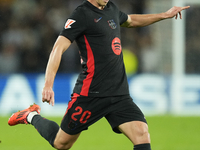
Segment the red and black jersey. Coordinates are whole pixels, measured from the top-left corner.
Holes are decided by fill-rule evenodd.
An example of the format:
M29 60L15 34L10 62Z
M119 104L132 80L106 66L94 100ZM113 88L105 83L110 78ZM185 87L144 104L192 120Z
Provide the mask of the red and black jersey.
M64 28L60 35L64 36L72 42L75 40L80 50L81 63L83 71L80 74L78 78L73 92L82 95L82 96L97 97L113 96L129 94L128 83L125 71L123 60L122 50L120 36L120 25L125 22L128 18L127 14L120 11L118 9L113 3L109 1L105 8L101 10L97 8L87 1L86 1L75 9L75 10L67 20Z

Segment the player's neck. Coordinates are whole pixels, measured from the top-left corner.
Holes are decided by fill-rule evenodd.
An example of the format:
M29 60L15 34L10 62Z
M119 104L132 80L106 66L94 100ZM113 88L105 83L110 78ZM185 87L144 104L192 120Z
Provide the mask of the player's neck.
M105 5L103 2L103 4L99 2L96 1L98 0L86 0L88 1L93 5L99 9L102 10L104 9L107 3Z

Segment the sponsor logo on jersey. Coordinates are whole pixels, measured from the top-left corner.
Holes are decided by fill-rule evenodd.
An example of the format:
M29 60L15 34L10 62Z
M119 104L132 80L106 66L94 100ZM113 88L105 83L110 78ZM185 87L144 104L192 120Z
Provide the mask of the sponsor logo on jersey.
M117 27L117 26L113 19L111 20L109 20L107 21L109 25L111 28L112 29L116 29Z
M121 44L121 40L117 37L113 39L112 44L112 48L113 52L117 55L120 55L122 50Z
M69 18L65 24L65 29L67 29L71 28L71 25L77 21L70 19Z
M99 22L102 18L101 16L99 19L94 19L95 24L96 23Z

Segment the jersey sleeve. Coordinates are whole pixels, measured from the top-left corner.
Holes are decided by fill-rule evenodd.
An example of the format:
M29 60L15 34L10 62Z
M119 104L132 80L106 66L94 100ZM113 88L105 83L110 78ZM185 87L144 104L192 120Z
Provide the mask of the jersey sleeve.
M129 16L121 11L119 11L119 13L120 25L121 25L125 22L127 21L128 17Z
M60 34L61 35L67 38L72 42L80 35L86 30L86 26L87 26L84 13L79 7L79 9L77 8L66 21L66 22L63 29Z

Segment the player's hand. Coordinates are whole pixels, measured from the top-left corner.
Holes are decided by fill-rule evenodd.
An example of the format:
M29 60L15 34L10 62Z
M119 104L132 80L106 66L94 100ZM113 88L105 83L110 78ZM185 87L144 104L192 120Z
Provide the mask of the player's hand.
M182 16L181 11L187 9L191 7L189 6L181 7L177 7L175 6L173 7L166 12L165 11L166 17L167 18L171 18L175 17L175 19L177 19L179 14L181 20L182 18Z
M54 92L51 87L44 87L42 93L42 101L45 102L49 103L50 105L54 106L54 100L55 102L54 97Z

